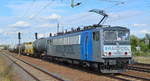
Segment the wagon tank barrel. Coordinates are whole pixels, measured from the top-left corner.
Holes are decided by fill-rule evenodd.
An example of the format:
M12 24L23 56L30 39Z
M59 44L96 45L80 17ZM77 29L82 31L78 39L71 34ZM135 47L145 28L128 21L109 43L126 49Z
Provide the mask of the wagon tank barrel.
M47 39L45 38L41 38L36 40L33 42L33 48L36 49L34 50L38 52L42 52L46 51L46 49Z

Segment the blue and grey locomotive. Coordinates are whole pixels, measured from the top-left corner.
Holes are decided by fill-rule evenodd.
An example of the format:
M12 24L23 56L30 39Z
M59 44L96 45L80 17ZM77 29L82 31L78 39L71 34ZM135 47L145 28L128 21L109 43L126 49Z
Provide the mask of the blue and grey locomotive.
M67 33L60 35L52 36L44 39L47 39L47 41L44 47L46 47L46 51L45 52L47 56L56 57L62 58L70 60L75 60L80 62L81 63L85 63L89 65L95 64L94 65L103 73L116 73L123 72L128 64L130 63L132 55L131 54L130 36L130 32L128 28L116 26L114 27L97 27L89 28L82 30L77 31L75 32Z

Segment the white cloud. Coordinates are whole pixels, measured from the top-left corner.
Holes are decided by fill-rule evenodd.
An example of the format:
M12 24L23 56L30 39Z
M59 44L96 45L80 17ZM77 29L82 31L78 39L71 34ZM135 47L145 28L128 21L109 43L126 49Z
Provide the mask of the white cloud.
M148 26L146 25L148 24L133 24L133 26L138 27Z
M85 26L94 24L98 23L101 16L99 16L99 15L88 12L81 12L83 13L79 13L67 16L63 16L60 20L60 23L63 24L64 27L72 27Z
M3 31L4 30L0 29L0 33L3 33Z
M19 32L12 31L8 31L10 32L4 32L5 35L14 35L18 33Z
M48 37L49 35L49 33L39 33L38 36L38 38Z
M109 15L110 20L113 21L122 20L126 19L130 19L134 17L142 14L144 12L140 11L136 11L132 10L133 11L130 10L126 10L128 11L114 12L116 13L112 12L114 13L108 13Z
M14 24L10 25L12 27L29 27L31 24L28 22L23 21L19 21Z
M43 17L43 19L50 20L56 20L61 18L61 16L57 14L52 14L46 17Z
M38 38L40 38L44 37L44 34L38 34Z
M37 24L37 22L40 23L56 23L62 19L62 16L58 14L52 14L48 16L42 16L36 17L33 15L30 16L29 19L35 21Z
M44 28L52 27L56 27L56 24L42 24L40 25L39 26L39 27Z
M141 30L140 33L143 34L150 34L150 31L149 31L145 29L143 30Z

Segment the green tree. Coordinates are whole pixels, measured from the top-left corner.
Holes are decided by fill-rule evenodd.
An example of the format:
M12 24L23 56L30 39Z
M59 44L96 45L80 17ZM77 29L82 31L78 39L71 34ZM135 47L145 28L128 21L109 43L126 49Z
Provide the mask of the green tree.
M148 51L148 45L147 45L143 42L140 43L141 51L146 52Z
M137 37L133 35L131 35L130 39L131 37L131 48L134 53L136 51L136 47L139 45L140 41L141 40Z

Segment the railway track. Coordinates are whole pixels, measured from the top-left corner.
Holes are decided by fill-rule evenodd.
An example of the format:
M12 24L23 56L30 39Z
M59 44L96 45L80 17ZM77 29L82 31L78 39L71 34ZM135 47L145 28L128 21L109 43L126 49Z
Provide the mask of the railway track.
M111 76L115 78L118 78L119 79L119 78L122 78L124 81L150 81L150 78L147 78L142 76L142 77L141 76L136 76L136 75L130 74L130 72L129 73L119 73L118 75L115 76ZM147 73L150 73L150 68L147 67L150 67L150 64L143 64L143 63L135 63L136 64L130 65L127 67L129 71L130 70L132 72L132 71L139 71L139 72L143 72L143 73L147 74ZM142 67L142 66L145 66L145 67ZM118 77L120 77L118 78ZM137 72L138 73L138 72Z
M129 71L130 70L134 70L137 71L150 73L150 68L139 67L137 66L131 65L133 66L128 66Z
M121 73L117 76L125 77L129 79L131 81L139 81L137 80L142 81L150 81L150 78L147 78L138 76L127 74Z
M133 65L137 65L146 66L150 67L150 64L140 63L137 62Z
M130 74L125 73L127 74L123 73L115 74L111 75L107 74L103 74L92 72L89 73L99 74L97 75L102 75L102 76L114 79L121 81L150 81L150 78L145 77L141 76L132 75L133 73L132 74L128 73ZM18 60L25 61L21 59L20 59ZM62 81L67 81L65 80L59 80ZM28 63L29 65L31 64L29 63ZM15 56L14 58L16 58ZM34 64L34 66L35 66L35 65ZM38 66L38 68L39 68L39 67ZM46 70L46 72L47 72L47 71ZM87 72L88 72L88 71L87 70ZM38 80L37 79L37 81L38 81ZM43 81L43 80L42 79L42 81Z
M133 70L143 72L150 73L150 64L139 63L135 63L133 64L128 66L129 71L130 70Z
M138 76L130 74L120 73L116 74L104 74L104 76L108 77L121 81L150 81L150 78L142 77L143 76Z
M32 77L36 80L34 81L70 81L66 79L65 78L53 73L49 72L46 70L38 66L27 62L21 59L19 59L9 54L2 54L5 56L10 59L10 60L21 68Z

